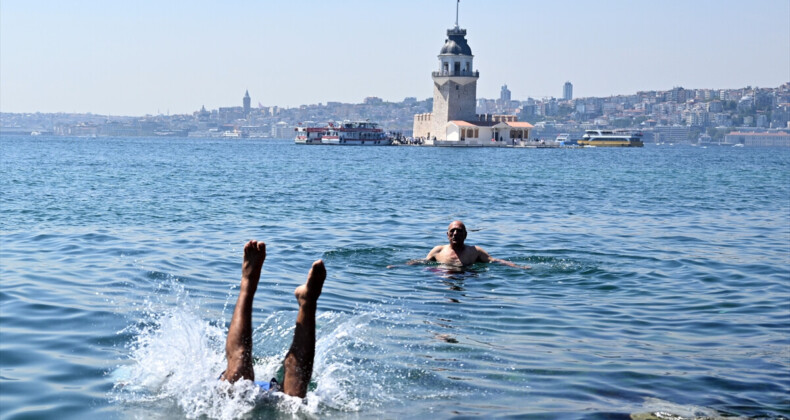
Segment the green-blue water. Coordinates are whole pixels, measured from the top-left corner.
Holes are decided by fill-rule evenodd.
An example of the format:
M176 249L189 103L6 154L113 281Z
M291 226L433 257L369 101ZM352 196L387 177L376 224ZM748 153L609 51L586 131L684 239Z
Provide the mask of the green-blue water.
M662 411L684 416L790 417L790 149L668 147L540 150L298 146L289 141L113 138L0 137L2 217L0 221L0 417L4 419L237 417L446 418L456 417L619 418L634 413ZM268 255L256 300L254 341L258 376L271 376L288 347L297 308L292 294L314 259L324 258L329 274L319 306L315 388L303 403L291 399L257 400L240 392L229 396L216 391L216 377L223 367L224 336L238 289L242 245L251 238L267 241ZM432 246L446 242L445 227L458 218L470 228L468 243L482 246L493 256L533 266L528 272L499 265L477 265L462 273L446 273L434 266L386 266L425 256Z

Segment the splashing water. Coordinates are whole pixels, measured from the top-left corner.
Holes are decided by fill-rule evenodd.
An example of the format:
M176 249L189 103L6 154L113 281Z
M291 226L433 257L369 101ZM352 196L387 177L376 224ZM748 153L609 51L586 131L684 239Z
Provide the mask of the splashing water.
M172 301L166 304L147 302L140 320L121 332L130 332L134 338L128 349L128 359L110 374L114 384L111 398L122 405L159 410L163 408L177 411L189 418L205 417L223 419L237 418L258 410L271 410L285 414L315 415L324 411L355 412L362 410L364 400L366 409L391 399L378 374L393 369L379 361L366 359L361 353L382 354L383 350L377 347L371 323L386 316L383 310L364 311L348 315L335 312L323 312L317 318L317 338L313 377L310 390L304 399L289 396L279 392L268 394L250 381L241 380L233 384L217 379L226 366L224 351L226 329L199 317L200 305L193 303L182 285L170 279L168 285L172 291L163 300ZM253 332L255 378L261 380L276 377L292 337L295 312L280 312L271 313Z

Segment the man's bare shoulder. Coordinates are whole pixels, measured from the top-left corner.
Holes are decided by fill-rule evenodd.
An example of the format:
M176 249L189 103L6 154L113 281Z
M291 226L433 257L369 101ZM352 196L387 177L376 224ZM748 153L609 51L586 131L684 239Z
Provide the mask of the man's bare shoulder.
M429 254L430 255L434 254L434 255L439 253L443 251L448 245L438 245L434 247L433 247Z
M482 248L479 246L475 246L473 247L477 257L477 261L484 262L489 262L490 258L489 254Z
M444 249L446 245L437 245L428 253L427 258L429 260L436 257L436 255L439 255Z

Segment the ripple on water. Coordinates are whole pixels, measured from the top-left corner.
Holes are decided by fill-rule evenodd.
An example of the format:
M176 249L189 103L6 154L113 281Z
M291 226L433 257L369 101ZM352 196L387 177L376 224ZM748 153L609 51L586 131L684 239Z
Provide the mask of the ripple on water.
M669 413L687 418L697 416L788 417L787 332L790 325L790 248L788 154L762 149L644 148L640 150L446 150L439 148L358 148L296 147L292 143L244 139L232 142L208 139L83 139L1 136L4 170L0 182L4 205L1 226L0 352L4 415L10 417L283 417L397 418L510 417L622 418L631 413ZM258 401L239 389L234 400L216 390L216 368L222 365L223 338L238 288L241 247L250 238L266 240L268 254L254 313L257 368L263 377L275 371L289 342L296 309L292 294L314 260L324 258L329 277L321 299L315 384L306 404L294 400ZM434 245L447 241L443 230L453 218L467 222L470 242L498 257L534 267L526 271L490 264L452 273L437 266L406 266L405 261L424 257Z

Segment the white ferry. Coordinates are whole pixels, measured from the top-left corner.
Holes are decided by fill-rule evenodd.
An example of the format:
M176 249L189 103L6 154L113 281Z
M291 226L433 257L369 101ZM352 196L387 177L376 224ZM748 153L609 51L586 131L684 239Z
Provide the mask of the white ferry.
M352 145L363 145L367 146L386 145L391 145L392 141L382 129L378 127L377 123L366 121L345 121L341 123L330 123L325 127L306 127L298 126L295 131L297 132L295 143L300 144Z
M323 127L309 127L300 125L295 128L296 133L295 144L321 144L321 139L322 135L326 129Z
M606 130L595 129L591 130L586 130L578 144L587 147L643 147L642 137L642 133L632 133L622 130Z
M245 138L249 136L245 135L247 134L237 130L232 130L234 131L225 131L222 133L222 137L225 138Z

